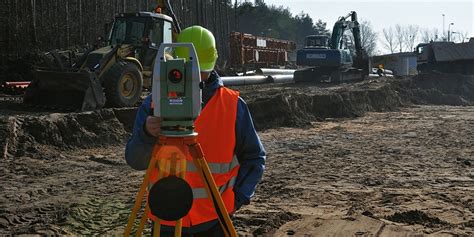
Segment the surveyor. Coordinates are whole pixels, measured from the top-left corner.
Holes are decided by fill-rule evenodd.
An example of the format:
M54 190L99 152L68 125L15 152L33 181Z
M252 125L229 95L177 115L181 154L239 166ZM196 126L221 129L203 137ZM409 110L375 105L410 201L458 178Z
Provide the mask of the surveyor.
M233 213L243 205L249 204L251 198L254 194L256 187L262 176L266 157L264 148L255 130L249 110L246 104L237 92L224 87L221 79L214 69L217 58L215 39L210 31L200 26L192 26L185 29L178 35L177 42L193 44L197 52L201 74L202 104L203 108L201 113L195 122L198 140L201 145L214 177L218 176L225 177L228 181L225 185L218 187L221 192L225 205L233 207L228 213ZM126 146L125 157L128 164L136 170L146 170L151 157L152 149L160 133L160 118L152 116L151 101L151 95L149 95L138 109L132 134ZM215 211L210 200L194 195L194 203L189 213L183 219L183 236L224 236ZM164 223L162 230L162 236L173 236L173 223ZM188 58L187 48L176 48L175 53L178 58Z

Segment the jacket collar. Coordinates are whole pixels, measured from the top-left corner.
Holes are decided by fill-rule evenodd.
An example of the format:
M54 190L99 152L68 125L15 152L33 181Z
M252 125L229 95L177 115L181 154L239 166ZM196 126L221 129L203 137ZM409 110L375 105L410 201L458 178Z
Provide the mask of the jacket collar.
M219 75L214 71L212 71L209 78L205 81L201 82L200 86L202 90L202 101L205 105L210 100L215 93L217 89L223 86L223 82Z

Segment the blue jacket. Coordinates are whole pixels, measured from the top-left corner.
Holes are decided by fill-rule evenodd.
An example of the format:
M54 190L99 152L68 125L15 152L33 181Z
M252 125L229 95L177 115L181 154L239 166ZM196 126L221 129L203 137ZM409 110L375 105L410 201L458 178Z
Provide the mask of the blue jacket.
M246 104L243 99L239 97L237 108L237 115L235 127L236 140L235 153L240 163L240 167L234 188L236 210L242 206L250 203L250 199L254 194L256 186L261 179L264 169L266 155L262 144L255 130L250 113ZM144 126L147 116L152 115L151 106L151 95L149 95L138 109L132 134L126 146L125 157L128 164L133 168L137 170L146 170L151 156L152 149L156 141L156 138L148 135L144 130ZM215 93L216 89L224 85L216 72L212 72L209 79L205 83L201 83L203 106L205 106Z

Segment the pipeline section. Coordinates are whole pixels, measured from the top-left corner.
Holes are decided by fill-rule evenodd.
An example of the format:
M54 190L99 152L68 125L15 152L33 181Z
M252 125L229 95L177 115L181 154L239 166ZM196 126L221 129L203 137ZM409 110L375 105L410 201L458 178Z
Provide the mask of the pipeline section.
M254 76L231 76L221 77L225 86L236 86L245 85L258 84L271 83L269 77L261 75L258 75Z
M265 68L260 68L256 70L255 69L255 74L260 75L270 76L275 75L293 75L295 71L294 69L283 69Z
M231 86L250 85L254 84L277 83L293 83L293 75L296 70L290 69L283 69L263 68L259 68L259 69L243 73L239 73L238 76L226 76L221 78L226 86Z

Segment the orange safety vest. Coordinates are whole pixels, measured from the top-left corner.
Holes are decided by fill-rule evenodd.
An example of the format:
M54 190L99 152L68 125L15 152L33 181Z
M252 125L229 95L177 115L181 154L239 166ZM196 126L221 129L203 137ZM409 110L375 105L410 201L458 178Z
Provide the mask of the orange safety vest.
M195 130L198 134L197 138L203 150L205 158L211 171L216 184L221 194L224 203L228 212L234 211L234 196L233 187L235 183L240 165L234 153L235 143L235 128L237 109L237 105L239 93L225 87L221 87L216 90L215 94L206 105L198 117L195 121ZM211 201L209 201L205 188L188 152L186 152L187 158L187 167L185 178L193 190L193 201L192 208L182 221L183 227L189 227L201 224L210 221L218 219L217 214ZM169 226L174 226L176 221L167 221L161 220L161 224ZM153 221L158 219L150 213L147 213ZM157 172L155 170L150 177L157 177Z

